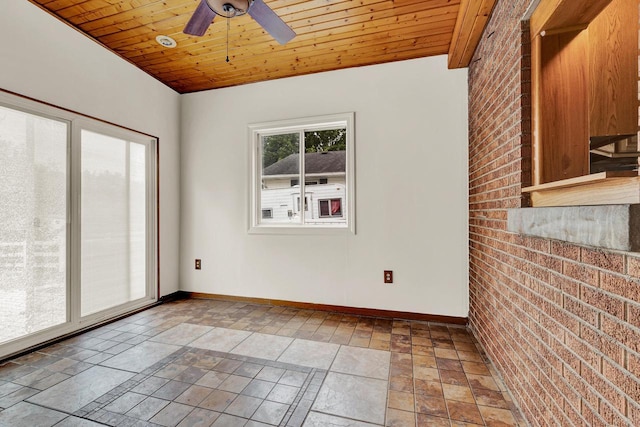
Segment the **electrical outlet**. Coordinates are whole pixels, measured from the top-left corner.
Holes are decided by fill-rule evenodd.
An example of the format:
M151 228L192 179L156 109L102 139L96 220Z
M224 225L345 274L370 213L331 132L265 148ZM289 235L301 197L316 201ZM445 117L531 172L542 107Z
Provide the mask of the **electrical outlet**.
M196 270L200 270L201 268L201 259L195 259L195 268Z
M393 271L389 270L384 270L384 283L391 284L393 283Z

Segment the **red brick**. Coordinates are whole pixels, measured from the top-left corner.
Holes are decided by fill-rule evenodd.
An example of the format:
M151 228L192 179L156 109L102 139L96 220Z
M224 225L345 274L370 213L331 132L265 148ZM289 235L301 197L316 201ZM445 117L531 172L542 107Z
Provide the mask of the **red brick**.
M627 255L627 274L636 278L640 278L640 257L632 256L631 255Z
M599 316L597 312L590 306L569 296L564 296L564 308L569 312L577 316L586 322L595 327L597 327L599 323Z
M598 290L587 286L581 286L581 300L586 303L598 309L606 312L623 320L625 316L625 305L624 300L613 297Z
M640 402L640 383L637 378L631 375L631 373L621 366L612 363L605 359L603 362L602 371L603 375L617 387L622 390L633 399Z
M609 274L602 272L600 276L600 288L613 294L618 295L636 302L640 303L640 281L624 276Z
M581 264L569 261L563 261L563 273L568 276L574 279L587 284L594 286L594 287L598 285L598 271L594 268Z
M603 316L601 320L601 330L617 341L634 351L640 353L640 332L633 328L629 327L629 325L625 323L606 316Z
M580 333L580 337L589 345L614 361L622 365L624 364L624 358L625 350L617 341L606 334L594 328L586 326L582 326ZM596 366L595 369L599 369Z
M577 246L570 243L559 241L551 241L551 254L557 255L561 257L571 259L575 261L580 261L580 247Z
M628 323L640 329L640 305L631 303L627 303L627 312L626 319Z
M620 273L624 273L624 257L622 254L601 250L597 250L585 248L581 248L581 260L583 263L592 265L604 269Z
M632 400L628 398L627 404L628 410L627 415L630 421L632 426L640 426L640 403Z

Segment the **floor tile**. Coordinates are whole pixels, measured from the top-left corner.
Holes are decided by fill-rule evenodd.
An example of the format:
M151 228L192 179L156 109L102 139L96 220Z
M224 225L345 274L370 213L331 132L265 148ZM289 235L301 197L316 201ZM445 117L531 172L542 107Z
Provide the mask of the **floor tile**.
M178 425L178 427L209 427L220 415L218 412L212 411L206 409L200 408L195 408L192 412L185 417Z
M442 417L447 418L448 414L446 403L443 397L439 396L415 395L415 412L427 415L438 417Z
M357 348L342 346L338 352L334 361L330 369L331 371L380 379L387 380L389 376L389 368L391 353L386 351L377 350L365 348Z
M483 425L482 417L476 405L469 403L453 401L447 401L447 406L451 420L461 421L471 423Z
M277 384L266 397L267 400L273 401L281 403L289 404L293 403L296 397L300 391L300 388L283 384Z
M103 366L135 372L140 372L160 361L171 354L180 349L180 347L175 345L145 341L145 342L121 353L101 363L101 366Z
M0 399L0 408L8 408L18 403L31 397L40 392L39 390L28 387L22 387L22 385L19 389L1 398Z
M192 366L186 369L179 374L174 377L174 380L192 384L196 383L199 379L207 373L207 370Z
M0 398L1 398L14 392L22 388L23 387L19 385L11 382L7 382L1 385L0 386Z
M103 424L99 424L95 422L89 420L76 417L72 416L69 416L59 423L54 426L57 427L103 427Z
M197 406L213 391L212 389L207 387L197 385L193 385L174 400L177 401L175 402L186 404L186 405Z
M471 374L467 374L468 381L472 389L476 390L477 389L487 389L496 391L500 390L498 386L491 376L479 375Z
M142 420L148 421L166 406L171 402L153 397L148 397L125 414L128 416Z
M263 401L259 407L255 412L251 419L261 422L267 423L273 425L279 425L286 413L290 405L269 401Z
M276 384L275 383L256 379L251 381L244 389L242 392L242 394L263 399L270 393Z
M246 419L227 414L221 414L212 425L211 427L243 427L247 421Z
M385 420L385 414L387 394L387 382L382 380L330 372L327 376L313 405L313 410L330 414L378 424L383 424Z
M302 427L325 427L329 426L344 427L370 427L376 424L372 424L325 414L317 412L311 411L305 421Z
M516 426L517 424L515 419L511 411L504 409L495 408L491 407L479 406L480 413L481 413L487 426L494 427L503 427Z
M186 345L200 337L213 329L212 327L186 323L182 323L159 334L153 337L149 338L149 341L178 345Z
M285 369L268 366L266 366L256 375L256 379L268 381L273 382L277 382L285 372Z
M415 413L390 408L387 410L386 421L385 426L392 427L415 427Z
M237 394L229 392L218 390L214 390L210 395L201 402L199 406L208 409L219 412L223 412L232 401L236 398Z
M254 333L249 337L230 351L232 353L264 359L271 360L277 360L278 358L291 343L294 339L287 337L283 337L258 333Z
M501 392L492 390L482 389L474 390L474 394L476 401L479 406L486 406L504 409L508 409L509 407L507 402Z
M417 427L451 427L451 424L448 418L437 417L418 413L416 416L417 423Z
M178 381L171 380L156 391L151 396L167 400L173 400L175 399L190 387L190 384Z
M246 386L251 382L250 378L235 375L231 375L226 379L217 387L218 389L235 393L239 393L243 391Z
M291 344L277 360L281 362L323 369L329 369L340 347L339 345L335 344L296 339Z
M260 399L249 396L239 395L224 411L225 413L245 418L250 418L263 401Z
M254 364L256 363L245 362L233 372L236 375L242 376L250 378L254 378L262 369L264 365Z
M163 426L168 427L173 427L179 424L193 409L193 407L185 405L178 403L172 402L163 408L163 409L150 419L150 422Z
M406 411L414 412L414 397L413 393L401 392L393 390L388 390L388 407L391 408Z
M296 387L301 387L304 383L307 377L307 373L296 371L291 370L287 370L278 381L279 385L280 384L288 385Z
M1 412L0 413L0 426L5 427L47 427L52 426L59 422L68 416L67 414L25 402L21 402Z
M132 373L100 366L95 366L58 384L28 399L30 402L52 408L72 413L76 411L100 396L126 381L132 377Z
M475 400L473 396L472 392L470 388L466 386L459 386L447 384L443 384L443 390L445 399L450 400L475 404Z
M196 384L201 386L208 387L214 389L224 382L230 375L225 373L220 372L212 371L206 374L197 381Z
M134 392L147 395L151 395L161 387L171 380L154 376L146 379L139 384L130 391Z
M242 331L223 328L216 328L206 333L199 338L191 342L188 346L223 352L228 352L239 344L252 334L246 331Z
M117 413L124 414L136 406L141 402L147 398L145 395L131 392L127 392L103 408L108 411Z

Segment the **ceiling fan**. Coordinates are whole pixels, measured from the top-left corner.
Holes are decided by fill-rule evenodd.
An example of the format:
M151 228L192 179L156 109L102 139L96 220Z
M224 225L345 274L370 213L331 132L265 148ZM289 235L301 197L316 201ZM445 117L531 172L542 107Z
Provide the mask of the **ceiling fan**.
M216 15L218 15L229 19L234 17L243 15L247 13L257 22L277 41L283 45L295 37L296 33L262 0L201 0L192 16L185 27L183 32L191 35L200 36L204 35L214 19Z

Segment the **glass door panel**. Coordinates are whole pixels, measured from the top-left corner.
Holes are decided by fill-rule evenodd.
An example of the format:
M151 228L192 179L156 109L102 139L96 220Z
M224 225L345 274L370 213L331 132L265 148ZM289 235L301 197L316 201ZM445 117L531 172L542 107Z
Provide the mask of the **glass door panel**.
M0 106L0 343L24 337L68 322L67 263L67 210L68 157L67 152L69 133L69 123Z
M147 278L147 170L146 161L148 149L146 145L82 129L81 137L81 316L86 316L143 298L148 295Z

